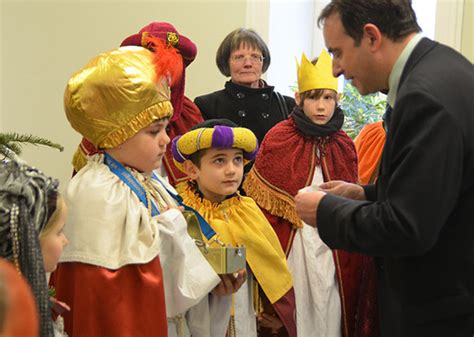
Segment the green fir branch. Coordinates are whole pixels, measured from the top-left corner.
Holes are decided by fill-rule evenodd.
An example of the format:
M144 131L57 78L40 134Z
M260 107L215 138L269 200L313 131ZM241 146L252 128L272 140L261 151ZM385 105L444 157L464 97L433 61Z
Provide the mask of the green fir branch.
M25 144L29 144L37 146L40 145L46 146L57 149L61 151L65 150L63 146L57 143L55 143L45 138L40 137L28 134L21 134L14 132L9 132L7 133L0 133L0 154L8 158L12 159L16 156L20 155L22 151L22 146Z

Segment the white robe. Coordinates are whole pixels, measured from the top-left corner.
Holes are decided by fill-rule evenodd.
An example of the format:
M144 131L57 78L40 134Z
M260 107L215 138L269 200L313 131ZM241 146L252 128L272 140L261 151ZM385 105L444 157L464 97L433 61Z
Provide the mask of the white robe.
M66 200L69 205L68 226L65 226L65 233L69 240L60 262L81 262L111 269L117 269L125 265L147 263L159 255L162 268L167 316L172 317L186 314L189 309L207 300L209 293L221 280L203 256L187 232L187 223L179 210L174 207L156 216L150 217L147 209L140 201L134 192L103 163L103 155L94 155L69 183L66 194ZM176 205L173 199L166 190L177 193L164 179L158 177L161 183L153 182L153 185L168 205ZM211 331L204 331L200 336L211 337ZM200 321L199 324L211 327L210 321ZM140 175L136 171L132 175ZM172 326L168 329L173 330Z
M322 241L316 228L304 224L303 228L296 230L293 242L288 258L288 265L293 277L293 285L295 293L297 318L296 318L298 337L342 337L341 322L341 303L334 260L331 249ZM323 178L320 166L317 166L311 185L301 190L308 192L314 190L323 182Z

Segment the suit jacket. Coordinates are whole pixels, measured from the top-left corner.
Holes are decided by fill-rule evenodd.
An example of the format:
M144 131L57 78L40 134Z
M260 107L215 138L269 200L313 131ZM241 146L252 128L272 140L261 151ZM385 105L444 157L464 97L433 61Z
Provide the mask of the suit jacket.
M240 126L248 128L254 132L260 144L269 129L279 122L287 118L287 115L293 110L295 103L293 98L286 96L282 96L287 108L287 112L285 116L280 108L275 91L273 86L266 86L262 88L252 88L239 85L229 81L225 84L225 89L201 96L195 98L195 102L202 114L204 120L219 118L223 118L231 120Z
M402 74L395 106L387 120L388 128L386 144L383 153L379 177L375 185L365 186L367 201L355 201L332 195L323 196L317 212L317 220L320 236L332 248L360 252L380 257L378 261L382 337L416 337L472 337L474 326L474 75L473 65L454 50L425 38L420 41L409 58Z

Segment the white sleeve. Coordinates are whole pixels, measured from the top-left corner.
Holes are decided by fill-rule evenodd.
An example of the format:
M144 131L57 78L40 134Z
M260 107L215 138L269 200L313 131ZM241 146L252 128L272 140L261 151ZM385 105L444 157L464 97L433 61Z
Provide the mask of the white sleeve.
M156 217L159 223L160 237L160 259L163 271L165 291L167 316L172 317L185 312L192 307L199 303L221 280L196 246L193 240L187 232L187 223L179 210L175 209L171 209Z

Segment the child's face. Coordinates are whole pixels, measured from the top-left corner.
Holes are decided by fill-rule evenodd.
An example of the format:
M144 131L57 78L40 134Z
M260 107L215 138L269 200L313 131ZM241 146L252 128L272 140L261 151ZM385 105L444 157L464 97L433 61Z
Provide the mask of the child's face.
M319 125L323 125L327 124L332 117L336 108L337 94L332 90L325 89L322 95L318 98L310 97L312 96L306 98L303 103L303 110L306 116L310 118L313 123Z
M53 272L56 268L64 248L69 243L63 231L67 215L67 209L62 198L58 198L58 203L57 209L53 214L50 221L54 221L46 226L48 227L48 233L40 237L40 244L44 262L44 267L46 272ZM58 204L62 203L62 205ZM58 212L58 214L54 214Z
M227 149L209 148L201 158L200 168L191 163L193 167L192 172L188 173L192 179L196 181L200 190L205 198L212 202L221 202L228 196L234 194L238 189L242 181L244 168L243 150L237 149Z
M164 119L155 122L144 128L120 145L112 149L107 150L115 159L124 165L135 169L141 172L149 173L160 167L163 158L165 154L167 144L171 141L166 132L166 128L168 124L168 119Z

